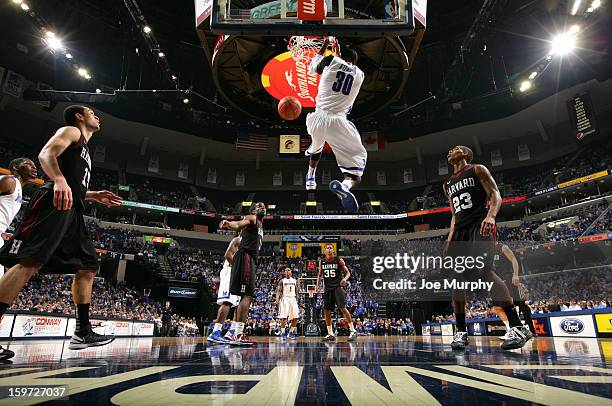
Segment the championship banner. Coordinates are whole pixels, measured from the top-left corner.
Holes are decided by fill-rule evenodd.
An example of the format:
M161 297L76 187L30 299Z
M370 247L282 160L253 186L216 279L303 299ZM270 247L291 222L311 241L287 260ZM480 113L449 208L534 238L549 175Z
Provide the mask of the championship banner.
M301 258L302 255L302 251L303 243L288 242L286 245L286 257L289 258Z
M448 175L449 171L448 170L448 162L446 157L439 159L438 168L438 174L441 175Z
M575 135L578 140L582 140L585 136L597 133L597 128L594 111L589 93L588 92L581 95L578 95L566 102L570 120L572 124Z
M37 315L16 315L12 335L14 337L65 337L68 320L66 317L57 317Z
M279 140L279 154L300 154L300 135L280 135Z
M412 183L413 181L413 172L411 168L405 168L403 172L403 183L405 184Z
M238 171L236 172L235 185L238 186L244 186L245 184L245 172L243 171Z
M527 144L518 144L517 146L517 150L518 160L521 161L530 160L530 152L529 148Z
M501 151L498 149L491 151L491 165L494 167L498 166L502 166L503 163Z
M209 168L207 175L207 183L214 184L218 183L217 182L217 174L216 169Z
M273 186L282 186L282 171L275 171L273 175L273 177L272 182Z
M180 162L179 164L177 176L182 179L188 179L189 165L186 163Z

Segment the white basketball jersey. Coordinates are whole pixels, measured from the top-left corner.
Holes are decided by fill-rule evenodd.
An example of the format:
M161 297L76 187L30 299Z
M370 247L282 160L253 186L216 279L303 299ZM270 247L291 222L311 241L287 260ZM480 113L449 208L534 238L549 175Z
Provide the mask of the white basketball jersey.
M296 279L292 278L284 278L282 279L283 285L283 298L290 297L296 297L296 286L297 282Z
M316 100L316 109L338 114L346 114L350 113L351 109L363 83L365 75L357 66L349 64L338 57L334 57L330 65L324 68L318 88L318 94ZM313 60L313 70L324 57L317 55Z
M20 183L15 177L15 189L13 193L8 195L0 195L0 232L5 232L19 211L20 210L23 198L22 193L22 188ZM4 176L0 176L1 180Z

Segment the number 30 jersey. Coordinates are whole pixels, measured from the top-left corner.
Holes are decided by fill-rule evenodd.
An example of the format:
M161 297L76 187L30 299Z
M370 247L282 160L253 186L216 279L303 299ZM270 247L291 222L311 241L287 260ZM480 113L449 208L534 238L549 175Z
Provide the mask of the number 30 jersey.
M331 57L331 55L325 58L320 55L316 55L313 59L310 66L310 72L316 72L318 66L323 61L323 65L326 65L321 73L321 78L318 88L318 94L316 100L316 109L337 114L346 114L350 113L351 109L363 83L365 75L361 69L354 65L348 63L338 57Z
M487 194L484 188L475 174L474 165L469 164L460 171L452 175L445 183L445 188L454 208L455 216L455 229L459 229L470 226L476 223L480 223L486 217L487 211Z

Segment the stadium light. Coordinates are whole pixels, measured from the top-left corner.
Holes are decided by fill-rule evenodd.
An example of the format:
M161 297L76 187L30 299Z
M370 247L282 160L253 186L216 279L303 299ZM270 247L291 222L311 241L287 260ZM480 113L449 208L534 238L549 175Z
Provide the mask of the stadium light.
M532 82L529 80L524 80L526 81L521 82L519 89L521 92L525 92L528 90L532 88Z
M57 37L54 32L50 31L47 31L45 35L46 35L46 38L42 40L52 51L61 50L65 48L60 38Z
M580 6L582 2L582 0L574 0L574 2L571 11L571 15L576 15Z
M97 90L95 90L97 94L100 94L102 92L101 89L97 88L95 89Z
M163 58L165 57L165 53L160 51L158 54L158 57Z
M569 33L573 35L577 34L580 31L581 27L579 25L575 24L571 26L569 30Z
M574 49L576 38L572 33L568 32L566 33L560 34L553 38L552 43L551 54L556 55L565 55L569 53Z
M93 77L89 74L87 74L83 77L87 80L89 80Z
M27 11L31 8L25 3L21 3L21 8L23 11Z
M22 0L12 0L12 2L18 5L22 3Z
M73 58L72 54L68 53L65 54L66 59L71 60Z
M529 75L529 79L532 80L538 75L538 72L536 71L534 71Z
M593 0L590 7L591 8L594 10L600 7L601 5L601 1L599 0Z
M148 26L144 26L143 30L145 34L150 34L152 31L152 29Z
M183 103L185 104L189 104L190 100L188 98L184 98L186 99L183 99Z

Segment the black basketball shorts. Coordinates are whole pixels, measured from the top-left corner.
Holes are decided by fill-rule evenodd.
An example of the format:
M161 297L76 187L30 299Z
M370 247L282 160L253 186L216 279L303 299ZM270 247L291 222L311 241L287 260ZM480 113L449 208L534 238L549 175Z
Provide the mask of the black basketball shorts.
M332 311L336 308L341 309L346 307L346 301L344 289L339 286L338 287L327 289L325 289L324 296L324 309L327 310Z
M234 254L231 273L230 284L230 294L238 296L247 296L254 297L255 293L256 271L257 267L255 257L246 250L240 249Z
M471 224L465 226L454 230L452 238L449 243L446 255L453 257L457 264L462 263L467 264L468 258L474 259L475 266L464 266L460 267L456 266L453 275L462 275L464 279L468 280L480 278L493 270L493 262L495 254L496 238L496 231L491 235L484 236L480 234L481 221L476 221Z
M44 264L39 273L73 274L80 270L98 271L98 263L96 252L89 233L86 227L80 206L75 205L69 210L59 211L53 205L53 190L40 188L33 195L22 220L13 236L0 250L0 264L4 265L7 269L24 260L29 260Z

